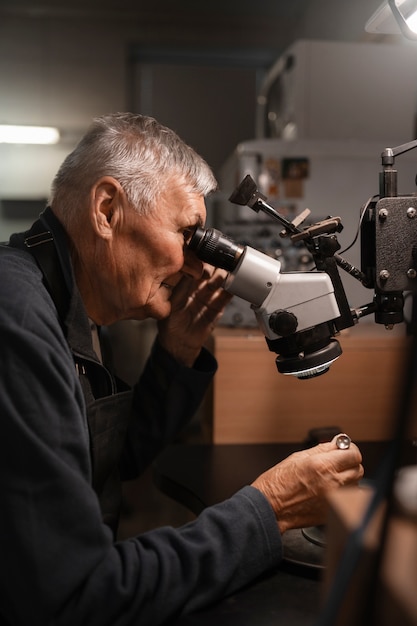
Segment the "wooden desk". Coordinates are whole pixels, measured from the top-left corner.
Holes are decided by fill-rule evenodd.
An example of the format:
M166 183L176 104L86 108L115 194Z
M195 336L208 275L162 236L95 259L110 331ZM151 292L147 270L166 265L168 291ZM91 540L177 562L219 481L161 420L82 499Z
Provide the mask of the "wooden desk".
M388 440L392 434L392 426L398 394L398 383L404 362L408 340L401 326L388 331L375 324L365 323L341 333L339 337L343 353L326 374L309 380L299 380L278 373L275 364L276 355L268 350L264 338L257 329L251 330L220 328L215 331L214 348L219 367L214 381L213 404L213 443L257 443L303 441L310 429L337 425L354 439L364 441Z

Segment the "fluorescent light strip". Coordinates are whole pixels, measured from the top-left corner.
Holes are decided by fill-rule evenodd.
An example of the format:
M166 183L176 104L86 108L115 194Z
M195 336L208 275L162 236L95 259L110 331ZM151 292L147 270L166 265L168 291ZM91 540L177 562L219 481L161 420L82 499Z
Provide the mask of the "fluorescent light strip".
M21 144L54 144L58 142L60 137L58 129L53 127L16 125L4 125L0 124L0 143Z

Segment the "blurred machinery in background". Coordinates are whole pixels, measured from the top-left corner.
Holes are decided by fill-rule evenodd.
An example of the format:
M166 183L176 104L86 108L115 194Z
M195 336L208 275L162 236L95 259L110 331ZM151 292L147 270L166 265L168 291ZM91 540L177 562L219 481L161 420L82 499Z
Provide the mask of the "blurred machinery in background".
M251 246L281 261L283 271L307 270L313 266L311 255L302 242L295 244L279 237L277 229L265 215L255 214L245 207L230 204L228 197L244 177L249 174L273 207L290 221L308 207L315 221L324 219L329 215L339 215L344 228L338 239L343 250L351 246L358 232L361 209L370 197L378 194L379 156L388 145L398 145L414 138L415 123L416 81L409 79L415 72L415 50L407 45L349 43L322 41L298 41L281 56L271 69L259 90L255 137L238 145L225 163L220 173L220 189L213 217L214 226L236 241ZM256 321L246 302L235 297L220 323L230 326L255 326ZM399 188L414 191L417 161L414 153L402 155ZM346 274L342 278L348 301L357 302L364 298L362 286ZM360 246L352 246L347 259L354 265L360 266Z

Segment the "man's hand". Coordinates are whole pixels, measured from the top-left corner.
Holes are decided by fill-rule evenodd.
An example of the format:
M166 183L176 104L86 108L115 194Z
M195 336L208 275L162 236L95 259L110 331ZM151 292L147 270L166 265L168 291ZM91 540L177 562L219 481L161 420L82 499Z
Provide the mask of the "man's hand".
M336 437L330 442L322 443L312 448L295 453L264 473L254 481L252 485L261 491L266 497L274 510L281 533L292 528L299 528L322 524L326 521L327 509L326 495L330 490L347 485L357 485L363 475L362 458L358 447L352 443L349 449L341 450L336 447Z
M205 265L202 277L198 279L185 275L174 289L171 298L172 309L169 317L158 322L159 340L162 346L178 361L184 365L191 367L198 356L202 347L212 332L226 305L233 297L222 288L226 274L222 269L213 269L210 265Z

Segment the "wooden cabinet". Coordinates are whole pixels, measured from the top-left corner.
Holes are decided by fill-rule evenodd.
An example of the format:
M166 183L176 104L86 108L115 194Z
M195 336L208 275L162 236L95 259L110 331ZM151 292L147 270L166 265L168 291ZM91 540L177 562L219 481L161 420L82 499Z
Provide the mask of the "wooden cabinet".
M389 331L372 323L364 323L341 333L338 338L344 352L326 374L307 380L299 380L278 373L275 363L276 355L268 350L263 336L256 330L218 328L215 333L214 348L219 367L214 383L213 408L213 442L218 443L240 443L291 442L305 440L310 429L332 426L338 426L356 440L378 440L390 438L401 388L402 371L406 360L408 340L402 327Z

